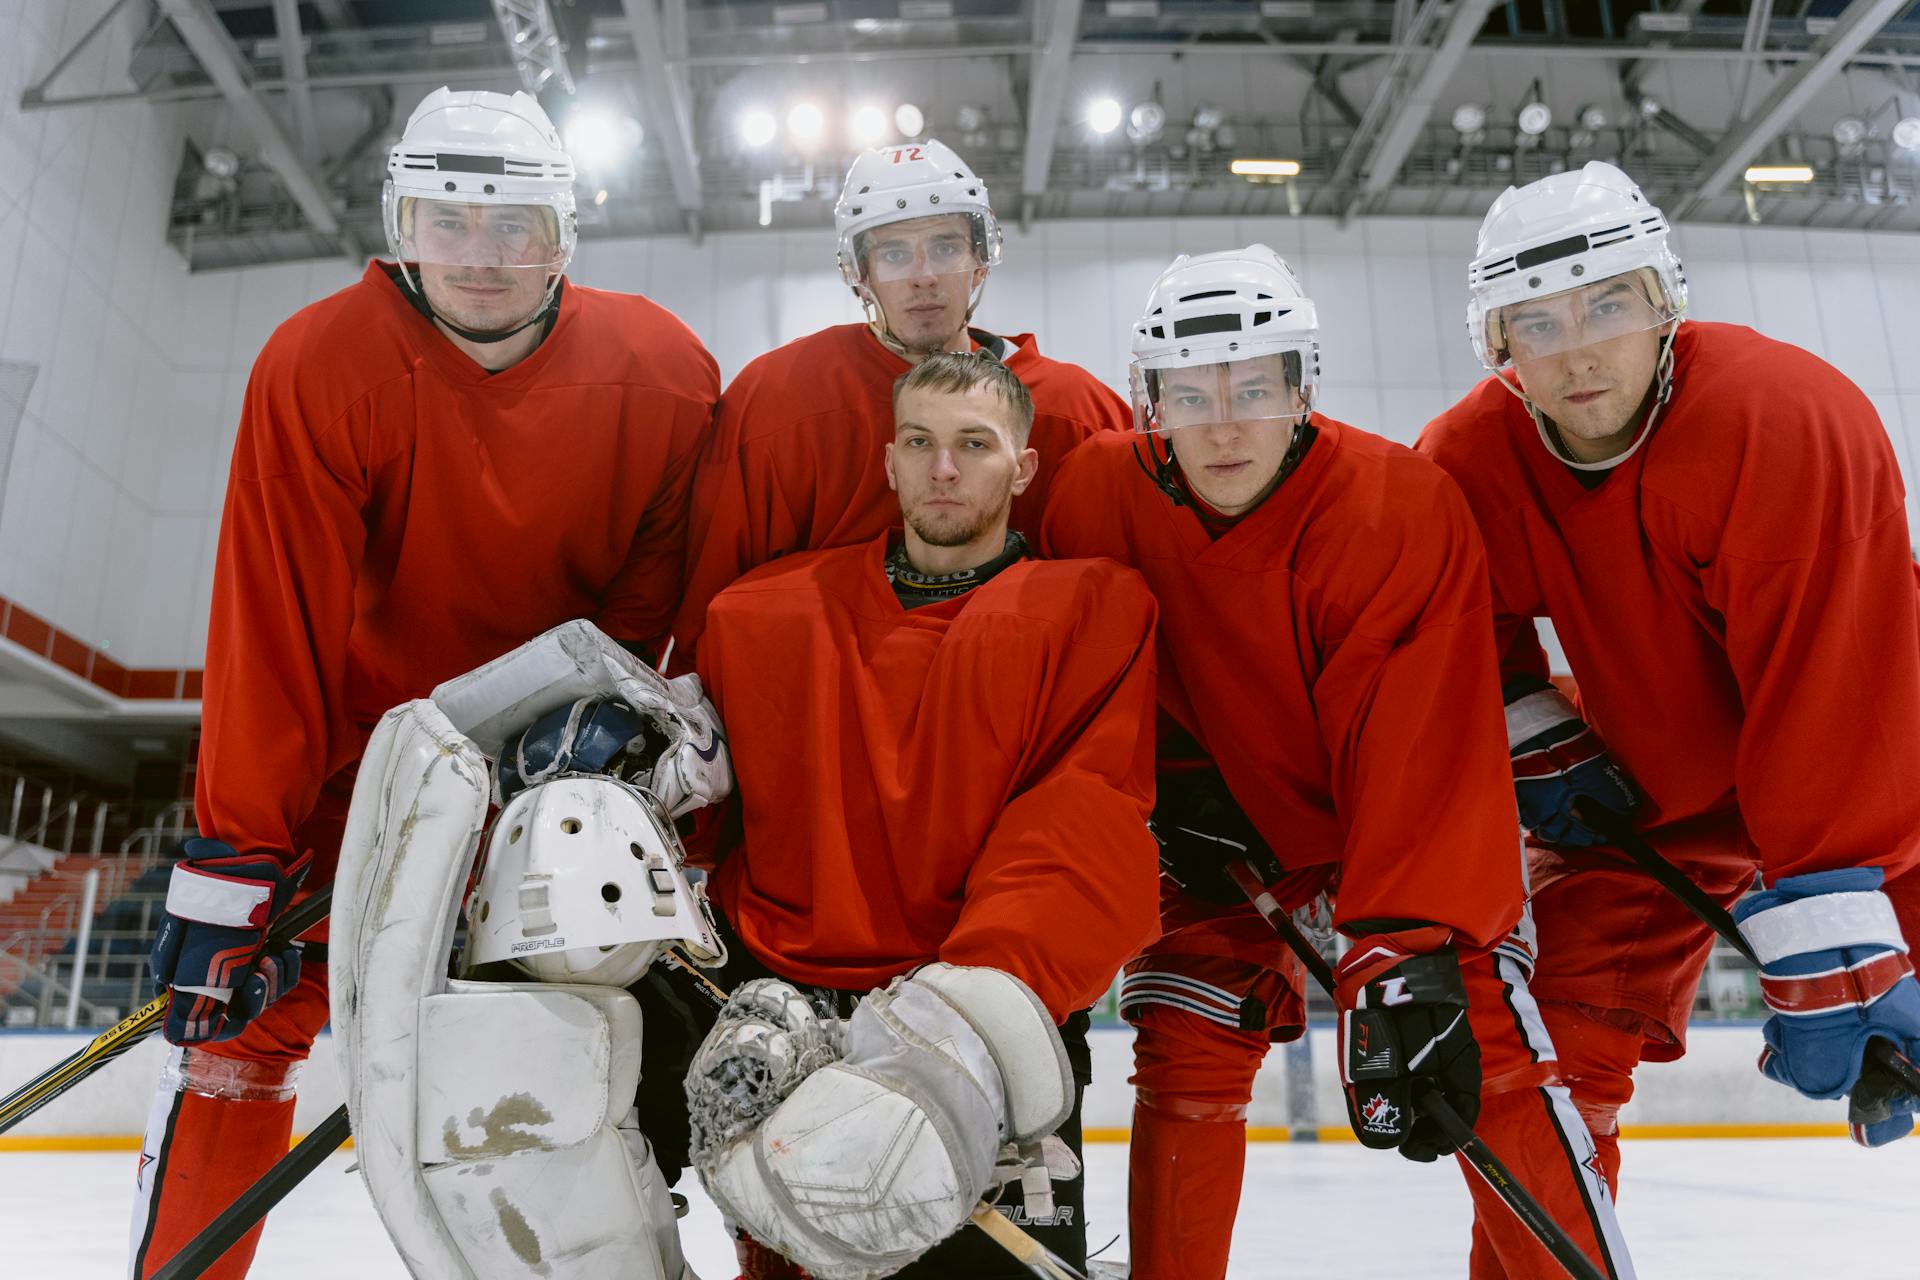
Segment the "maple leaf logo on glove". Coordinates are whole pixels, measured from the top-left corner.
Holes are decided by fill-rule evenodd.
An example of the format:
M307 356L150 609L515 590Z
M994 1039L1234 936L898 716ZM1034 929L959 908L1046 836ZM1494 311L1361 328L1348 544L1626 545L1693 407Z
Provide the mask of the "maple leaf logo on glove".
M1382 1095L1376 1094L1361 1107L1362 1119L1370 1130L1386 1133L1397 1132L1400 1113L1398 1108L1390 1104Z

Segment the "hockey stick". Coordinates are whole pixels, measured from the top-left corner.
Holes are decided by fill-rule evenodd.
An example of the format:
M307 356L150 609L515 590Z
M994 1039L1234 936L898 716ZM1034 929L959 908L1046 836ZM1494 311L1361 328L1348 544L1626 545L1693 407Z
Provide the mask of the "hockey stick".
M1763 966L1761 960L1744 937L1732 915L1633 829L1629 820L1598 805L1583 805L1576 802L1573 810L1580 821L1601 834L1682 903L1695 916L1759 970ZM1883 1069L1910 1092L1920 1095L1920 1068L1885 1039L1870 1038L1867 1053L1871 1062Z
M974 1208L969 1221L1036 1275L1046 1280L1088 1280L1084 1275L1049 1250L1040 1242L1009 1219L1000 1215L984 1198ZM692 980L702 997L717 1008L725 1003L728 997L725 991L696 968L689 959L676 949L669 947L662 950L661 957L668 967Z
M132 1048L160 1028L165 1019L168 997L162 994L94 1038L87 1045L0 1100L0 1134L4 1132ZM325 918L331 903L330 885L293 905L270 927L261 953L280 950Z
M346 1106L341 1105L186 1244L155 1274L151 1280L195 1280L250 1231L265 1215L348 1139L351 1127Z
M1517 1218L1574 1280L1608 1280L1518 1181L1436 1089L1429 1089L1419 1097L1418 1104L1456 1144L1461 1154ZM1227 874L1330 997L1335 991L1333 968L1306 939L1258 877L1250 861L1226 863Z

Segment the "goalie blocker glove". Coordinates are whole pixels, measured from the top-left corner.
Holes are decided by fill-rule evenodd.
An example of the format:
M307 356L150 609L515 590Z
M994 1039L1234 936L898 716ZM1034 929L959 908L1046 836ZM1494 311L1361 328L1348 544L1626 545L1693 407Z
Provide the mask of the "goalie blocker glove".
M1735 905L1734 916L1761 962L1761 994L1773 1012L1762 1030L1766 1043L1759 1064L1763 1074L1817 1100L1850 1097L1850 1127L1855 1141L1867 1146L1882 1146L1911 1132L1920 1099L1865 1057L1871 1040L1883 1039L1911 1060L1920 1056L1920 989L1892 903L1880 890L1885 875L1880 868L1851 868L1784 878Z
M169 998L162 1034L169 1043L184 1045L233 1039L258 1015L300 980L300 947L296 944L274 954L260 954L270 922L287 908L311 864L305 855L288 867L266 852L239 853L222 841L194 837L183 843L184 858L173 868L163 919L149 953L156 994Z
M1426 1163L1457 1150L1457 1142L1420 1109L1420 1097L1429 1089L1437 1089L1469 1127L1474 1124L1480 1109L1481 1057L1468 1020L1468 1001L1456 954L1449 948L1413 955L1387 938L1373 937L1358 941L1337 966L1335 984L1341 1077L1352 1127L1361 1144L1376 1149L1397 1149L1409 1159Z
M1503 688L1511 760L1520 821L1540 842L1579 849L1607 843L1607 838L1581 820L1574 806L1584 799L1626 818L1638 808L1643 798L1638 788L1608 753L1599 736L1580 718L1570 701L1546 681L1533 675L1511 678Z
M1226 873L1227 865L1250 861L1263 884L1274 885L1285 875L1270 848L1237 803L1217 768L1159 775L1156 781L1156 803L1148 826L1158 844L1161 870L1183 891L1211 903L1244 906L1248 897Z

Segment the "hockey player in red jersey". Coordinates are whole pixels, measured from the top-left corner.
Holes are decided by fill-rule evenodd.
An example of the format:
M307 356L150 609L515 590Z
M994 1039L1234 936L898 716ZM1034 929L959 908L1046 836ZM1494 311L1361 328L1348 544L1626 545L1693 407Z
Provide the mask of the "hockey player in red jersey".
M1108 561L1036 562L1007 521L1012 500L1034 480L1035 453L1025 440L1032 405L1009 369L983 354L938 354L901 379L898 426L881 459L906 527L848 547L786 557L751 572L714 600L698 666L727 728L737 780L738 834L714 873L714 898L735 938L724 981L736 994L687 1076L694 1114L694 1161L710 1194L755 1238L822 1275L885 1275L964 1223L1004 1141L1032 1146L1054 1131L1078 1157L1080 1074L1055 1026L1085 1054L1086 1008L1154 930L1154 844L1146 826L1152 789L1154 604L1138 575ZM846 1065L814 1075L756 1127L734 1120L728 1089L755 1076L764 1043L802 1043L813 1020L797 990L849 1022ZM1077 1268L1086 1265L1081 1181L1055 1151L1056 1190L1036 1200L1009 1183L999 1207ZM1024 1276L1027 1271L976 1230L966 1230L899 1273L904 1276ZM748 1276L792 1275L747 1242L742 1247ZM780 979L777 998L738 984L762 976ZM991 1052L970 1050L969 1022ZM769 1018L787 1034L769 1041Z
M1419 1109L1414 1079L1444 1095L1606 1275L1632 1275L1591 1142L1555 1074L1554 1053L1528 995L1522 864L1499 721L1489 704L1497 685L1482 545L1456 485L1415 453L1311 411L1318 356L1315 310L1278 254L1261 246L1177 260L1156 282L1133 336L1132 397L1142 436L1093 440L1066 462L1044 524L1049 554L1110 556L1140 569L1159 602L1159 701L1168 730L1154 815L1163 850L1162 937L1126 970L1121 1007L1137 1030L1130 1210L1132 1274L1139 1280L1225 1276L1243 1169L1246 1113L1255 1073L1269 1043L1301 1034L1297 968L1271 930L1219 870L1223 850L1271 851L1273 892L1289 910L1333 894L1333 924L1353 942L1337 969L1342 1071L1352 1125L1361 1142L1429 1161L1454 1147ZM1476 1208L1472 1276L1559 1276L1563 1270L1477 1178L1469 1177ZM1382 1020L1407 1056L1382 1066L1357 1028Z
M1920 607L1899 469L1871 402L1844 376L1807 352L1738 326L1683 320L1687 289L1665 219L1621 170L1599 162L1504 193L1486 216L1469 274L1469 336L1492 375L1425 429L1418 446L1459 481L1487 543L1514 776L1522 817L1537 843L1533 906L1541 947L1534 988L1573 1093L1617 1178L1617 1119L1638 1062L1677 1059L1712 936L1669 892L1611 848L1599 827L1625 821L1707 892L1732 904L1758 873L1765 889L1734 909L1764 966L1766 1074L1813 1097L1852 1096L1855 1137L1873 1146L1908 1132L1916 1099L1862 1064L1870 1038L1920 1052L1920 993L1905 954L1920 917ZM1572 702L1550 685L1534 619L1550 618L1578 685Z
M1041 464L1032 484L1014 501L1011 527L1035 535L1055 468L1069 451L1096 431L1126 428L1125 403L1085 370L1043 357L1032 334L1003 337L969 325L990 272L1000 261L1002 236L984 185L947 146L931 139L864 151L851 166L835 210L839 267L867 313L869 323L834 326L787 344L750 362L725 390L713 440L697 471L687 595L675 632L689 663L711 598L749 569L788 552L865 543L899 521L881 466L882 449L893 436L891 386L913 364L935 351L986 350L1002 360L1028 388L1036 409L1030 438Z
M268 340L250 379L227 492L213 593L197 798L198 829L174 875L152 959L158 984L172 991L164 1034L173 1045L143 1142L131 1243L133 1276L148 1276L287 1150L296 1076L327 1014L326 967L314 953L257 956L267 924L295 894L329 882L356 766L373 724L389 708L567 619L588 616L614 637L643 646L663 643L679 596L691 475L719 391L716 365L688 328L645 299L578 288L563 278L575 241L572 162L532 96L440 90L420 103L390 158L384 215L396 263L373 262L360 282L296 314ZM257 1230L205 1274L227 1280L248 1270Z

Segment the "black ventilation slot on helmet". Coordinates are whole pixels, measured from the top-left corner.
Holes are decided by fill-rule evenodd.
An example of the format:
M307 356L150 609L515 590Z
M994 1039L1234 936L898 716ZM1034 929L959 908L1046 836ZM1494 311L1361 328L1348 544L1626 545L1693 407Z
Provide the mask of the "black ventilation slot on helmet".
M1634 238L1636 231L1633 224L1626 224L1617 227L1588 233L1592 248L1600 248Z
M1218 297L1229 297L1234 295L1234 290L1228 289L1198 292L1182 296L1180 301L1187 302Z
M1202 334L1239 331L1243 328L1240 315L1228 313L1175 321L1174 334L1175 339Z
M1151 336L1163 340L1166 336L1163 326L1156 325L1151 328Z
M506 173L505 161L502 157L439 153L435 156L439 171L467 173L502 175Z
M1263 311L1255 314L1252 322L1255 327L1268 323L1272 319L1273 313L1269 311Z
M1492 262L1480 272L1480 279L1484 281L1502 277L1512 273L1516 270L1512 258Z
M1584 252L1590 247L1588 237L1584 235L1577 235L1524 251L1515 255L1515 267L1522 270Z

